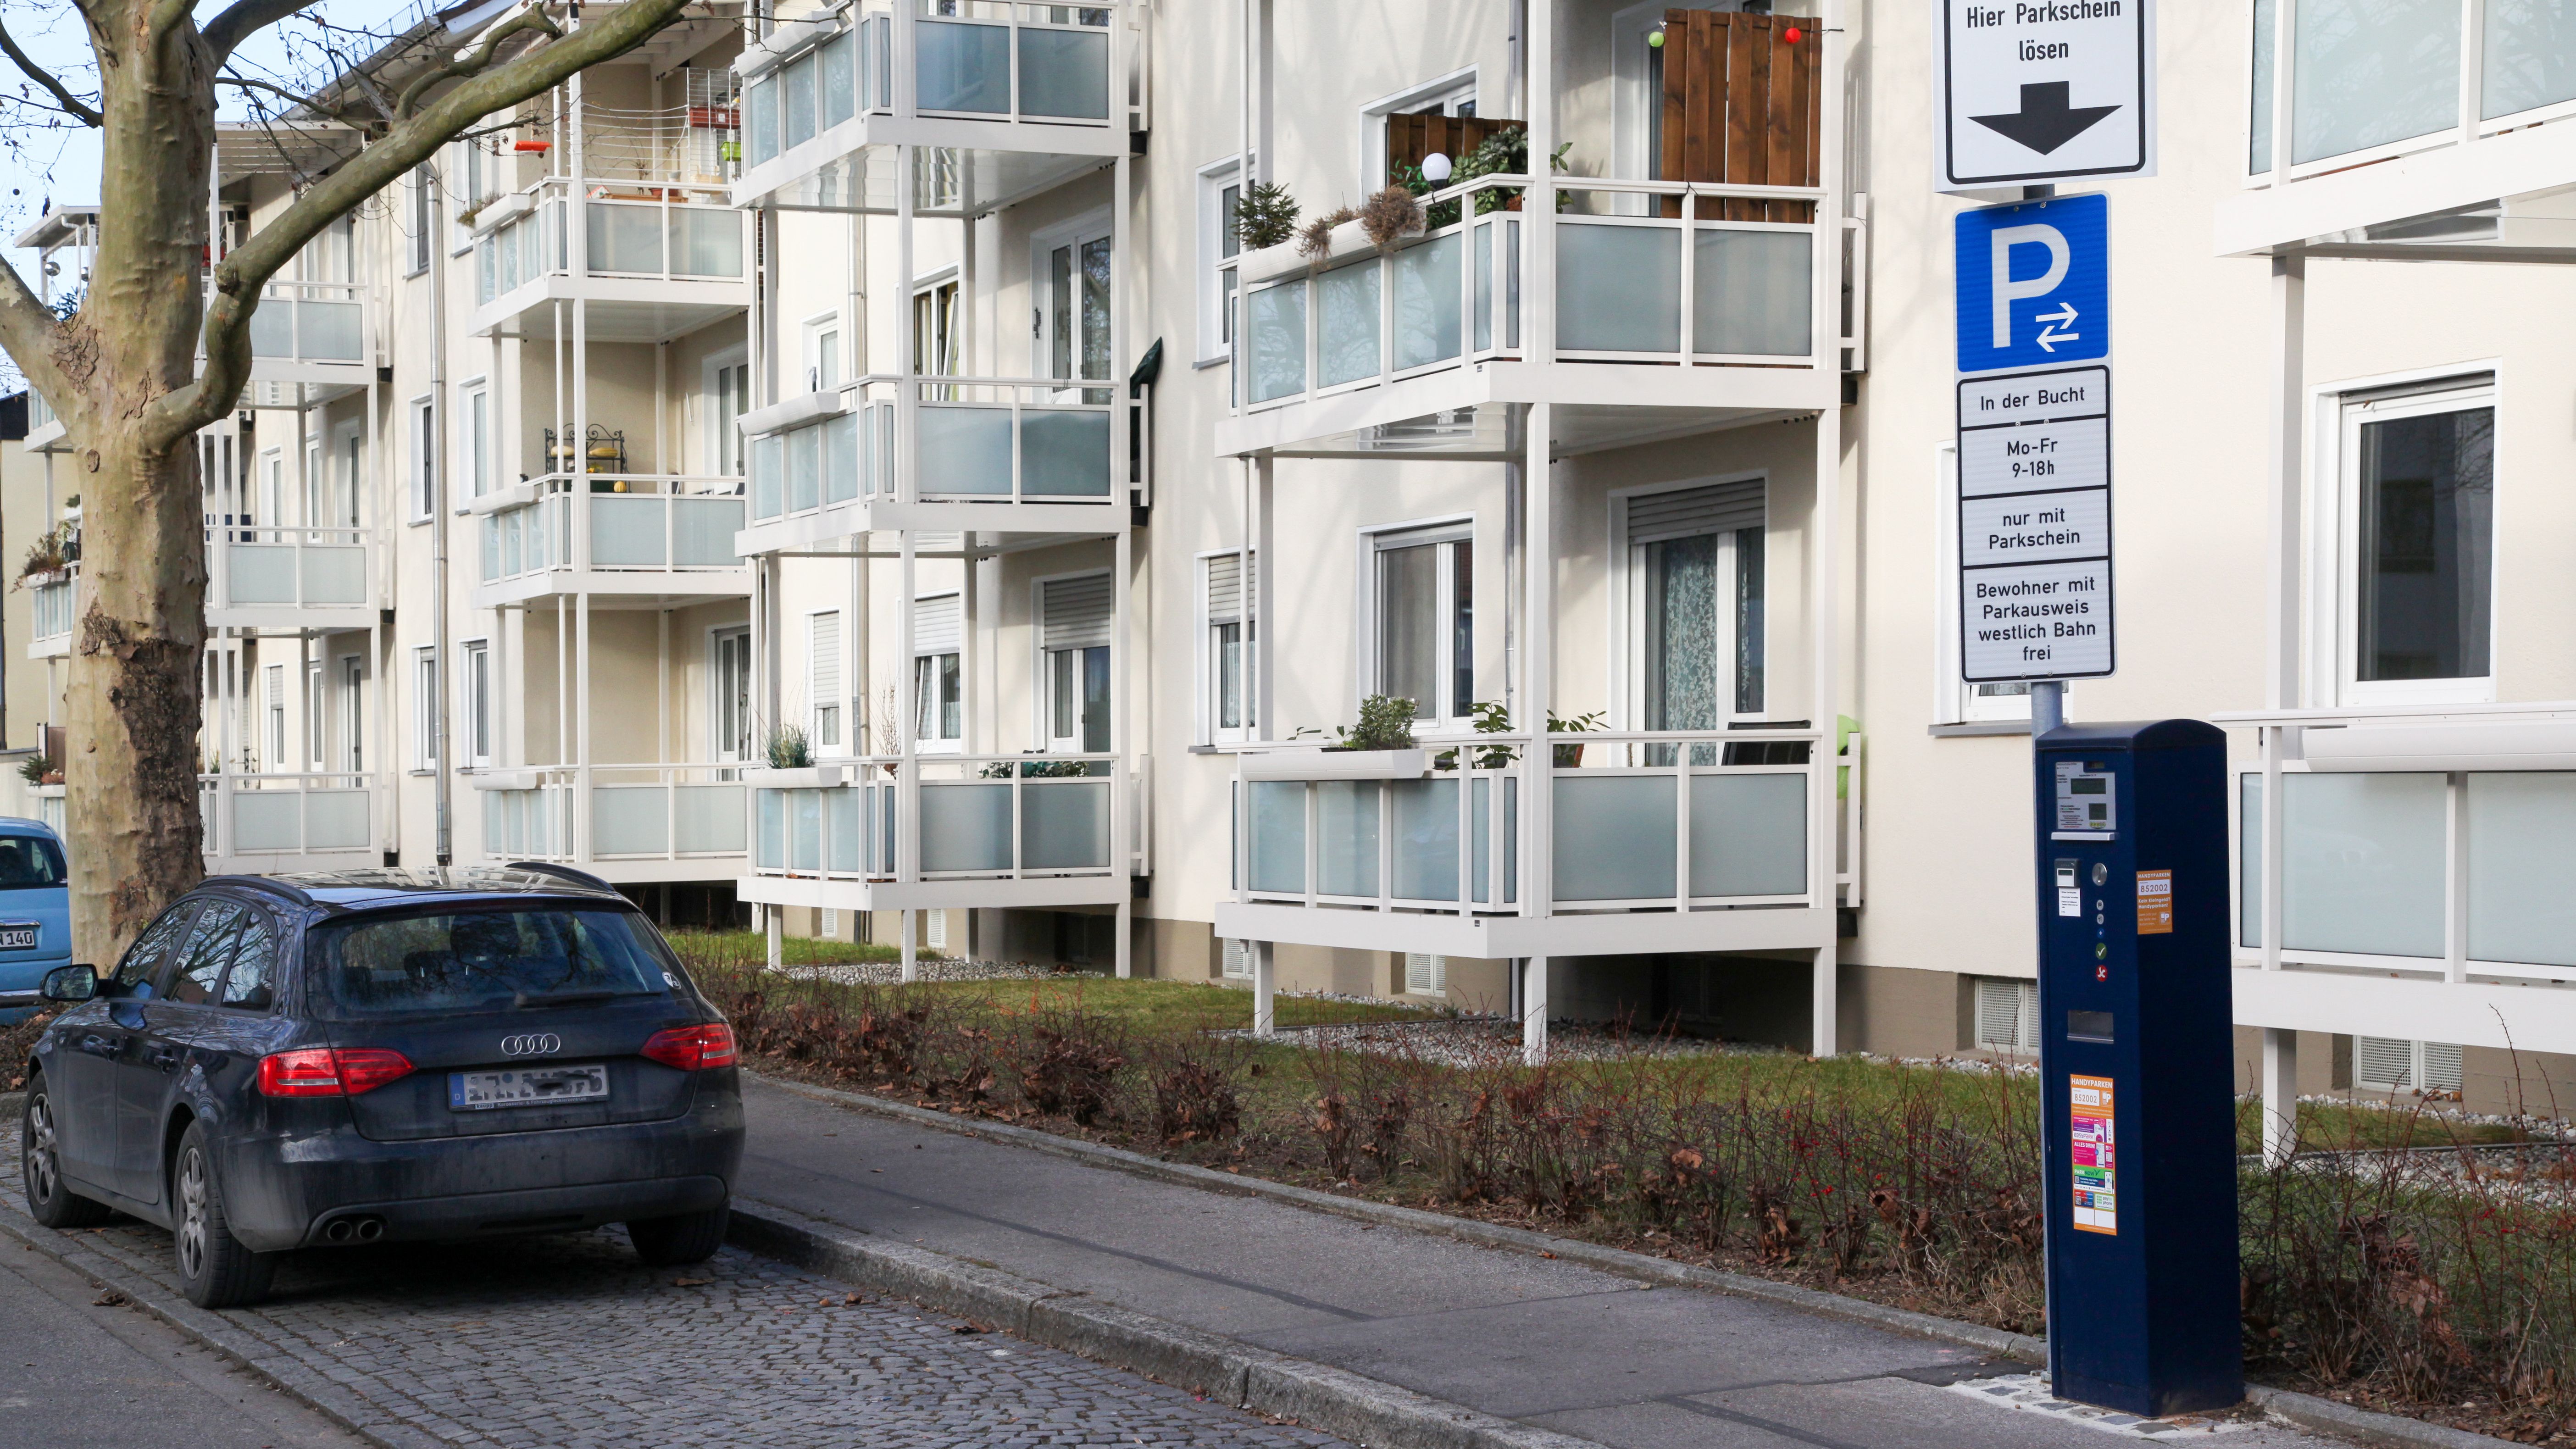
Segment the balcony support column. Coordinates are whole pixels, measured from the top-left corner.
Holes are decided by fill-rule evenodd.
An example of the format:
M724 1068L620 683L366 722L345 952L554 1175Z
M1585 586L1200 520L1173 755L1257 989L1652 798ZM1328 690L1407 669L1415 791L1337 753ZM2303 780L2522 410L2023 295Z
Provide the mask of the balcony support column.
M1253 952L1253 1031L1256 1036L1266 1038L1275 1036L1275 996L1276 992L1275 943L1267 940L1250 942Z
M912 908L901 911L899 978L904 983L913 983L919 980L919 968L917 956L917 925L920 913Z
M1546 1062L1549 1048L1548 956L1532 956L1521 962L1521 986L1523 1053L1526 1065L1539 1066Z
M1553 702L1553 655L1552 404L1539 403L1528 406L1525 434L1522 575L1518 582L1522 597L1521 619L1527 622L1525 637L1519 640L1521 713L1515 722L1537 740L1529 749L1529 788L1520 810L1521 914L1541 917L1552 913L1552 852L1553 756L1546 743L1546 721ZM1530 1005L1533 1012L1544 1017L1544 986Z
M765 958L767 969L772 972L779 972L783 966L783 927L782 908L773 903L761 906L765 935Z
M2263 1102L2262 1152L2266 1163L2275 1165L2287 1161L2296 1150L2298 1137L2297 1116L2298 1043L2296 1029L2267 1027L2263 1031L2260 1086Z

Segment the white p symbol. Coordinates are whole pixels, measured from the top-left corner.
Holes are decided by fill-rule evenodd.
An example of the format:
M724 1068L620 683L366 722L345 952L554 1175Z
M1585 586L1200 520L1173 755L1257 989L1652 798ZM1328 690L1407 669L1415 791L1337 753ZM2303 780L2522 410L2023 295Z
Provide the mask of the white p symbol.
M2016 300L2042 297L2052 291L2066 276L2072 255L2067 240L2057 228L2043 223L1995 229L1991 234L1992 345L1997 351L2011 347L2010 306ZM2040 245L2048 249L2050 260L2047 268L2039 277L2018 281L2011 280L2011 251L2017 245Z

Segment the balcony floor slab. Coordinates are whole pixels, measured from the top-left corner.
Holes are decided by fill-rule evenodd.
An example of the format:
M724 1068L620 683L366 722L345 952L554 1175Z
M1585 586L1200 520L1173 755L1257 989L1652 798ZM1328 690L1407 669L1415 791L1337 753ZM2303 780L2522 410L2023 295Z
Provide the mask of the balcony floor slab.
M1829 948L1836 938L1836 914L1827 908L1785 907L1679 912L1621 912L1547 917L1483 916L1308 907L1280 903L1219 901L1215 907L1214 933L1221 938L1259 940L1357 950L1420 952L1476 959Z
M1054 877L1027 879L952 879L908 883L748 875L736 882L737 899L752 903L855 911L964 908L1041 909L1079 905L1113 905L1129 897L1131 887L1125 875Z

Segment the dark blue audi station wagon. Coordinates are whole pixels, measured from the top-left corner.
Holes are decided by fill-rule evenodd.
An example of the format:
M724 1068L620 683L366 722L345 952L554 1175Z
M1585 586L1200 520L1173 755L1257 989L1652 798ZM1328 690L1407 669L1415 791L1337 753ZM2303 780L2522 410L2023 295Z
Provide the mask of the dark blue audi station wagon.
M88 965L60 966L45 977L44 997L73 1004L44 1031L27 1066L21 1140L26 1201L37 1221L59 1229L98 1223L116 1209L173 1230L181 1284L200 1307L234 1306L263 1296L284 1250L392 1241L454 1241L625 1224L637 1255L657 1267L705 1260L722 1244L744 1133L733 1033L648 920L607 883L559 866L208 879L156 919L104 978Z

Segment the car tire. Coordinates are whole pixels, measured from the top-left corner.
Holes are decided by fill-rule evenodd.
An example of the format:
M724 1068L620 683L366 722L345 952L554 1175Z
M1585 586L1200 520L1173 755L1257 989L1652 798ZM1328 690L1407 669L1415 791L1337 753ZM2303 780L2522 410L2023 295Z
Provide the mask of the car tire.
M29 1213L41 1225L58 1230L98 1226L113 1216L110 1207L71 1191L62 1174L58 1124L46 1079L40 1071L30 1077L25 1093L21 1127L22 1176Z
M200 1120L189 1125L172 1160L170 1188L175 1252L181 1288L192 1304L211 1310L256 1302L268 1294L279 1254L253 1252L231 1234L207 1130Z
M729 1203L708 1210L669 1217L631 1221L625 1224L638 1258L648 1266L675 1267L699 1263L713 1257L723 1244L729 1219Z

